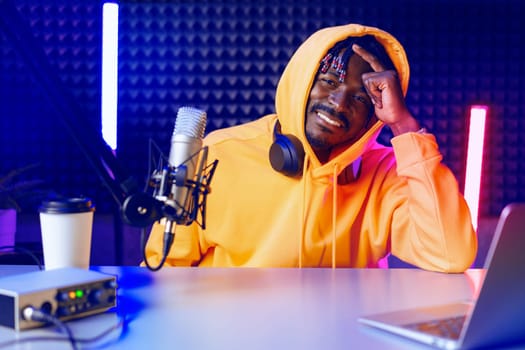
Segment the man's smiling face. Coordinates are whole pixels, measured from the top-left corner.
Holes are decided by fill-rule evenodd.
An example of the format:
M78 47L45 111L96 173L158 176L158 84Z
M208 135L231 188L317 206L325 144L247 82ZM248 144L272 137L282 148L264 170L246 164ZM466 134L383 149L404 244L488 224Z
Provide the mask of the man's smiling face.
M325 73L320 72L317 77L311 90L306 112L306 120L305 131L307 139L321 162L326 162L333 147L342 144L351 144L360 138L372 124L370 118L373 107L370 99L366 92L361 79L362 74L372 70L369 64L362 59L359 55L353 54L350 58L347 69L347 73L343 82L339 82L339 73L332 67Z

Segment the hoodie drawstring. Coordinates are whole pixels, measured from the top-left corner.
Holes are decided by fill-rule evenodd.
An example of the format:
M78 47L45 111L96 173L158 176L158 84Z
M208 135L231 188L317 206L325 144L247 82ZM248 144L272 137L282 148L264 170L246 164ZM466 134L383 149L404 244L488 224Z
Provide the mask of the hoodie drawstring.
M307 171L310 162L310 158L306 155L305 155L303 167L303 171L301 180L303 183L303 187L302 196L303 194L300 222L300 235L298 240L299 246L299 268L302 268L303 264L303 248L305 232L305 226L306 204L306 192L307 188L306 184L307 178Z
M336 162L333 169L333 184L332 217L332 267L334 270L337 266L336 260L337 248L337 237L336 233L337 213L337 184L338 170L339 166Z
M339 163L335 163L333 168L332 177L332 217L331 219L332 223L331 242L332 240L331 261L331 266L333 269L337 268L337 235L338 193L337 189L338 185ZM299 268L302 268L303 264L303 249L305 233L305 228L306 198L307 184L306 186L307 177L306 173L310 163L310 159L306 154L305 158L302 177L303 185L303 190L302 192L303 196L300 223L300 236L298 237L299 251ZM358 178L361 168L361 157L358 157L351 165L352 177L352 181L354 181Z

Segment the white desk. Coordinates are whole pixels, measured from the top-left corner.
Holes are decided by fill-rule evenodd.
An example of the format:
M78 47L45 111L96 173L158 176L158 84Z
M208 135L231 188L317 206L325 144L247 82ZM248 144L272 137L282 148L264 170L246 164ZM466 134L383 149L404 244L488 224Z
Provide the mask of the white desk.
M164 268L157 272L138 267L93 267L94 270L117 275L119 282L117 309L106 313L67 322L76 337L89 337L97 334L117 323L120 316L126 316L127 320L124 327L114 331L100 342L80 347L129 350L138 349L298 349L428 349L417 344L358 324L357 317L363 314L473 298L477 294L484 275L484 270L471 270L464 274L449 275L413 269L226 269L200 268ZM56 336L60 334L54 327L17 332L0 326L0 344L10 340L38 336ZM71 349L69 342L32 341L19 343L2 349ZM0 276L36 270L31 266L0 266Z

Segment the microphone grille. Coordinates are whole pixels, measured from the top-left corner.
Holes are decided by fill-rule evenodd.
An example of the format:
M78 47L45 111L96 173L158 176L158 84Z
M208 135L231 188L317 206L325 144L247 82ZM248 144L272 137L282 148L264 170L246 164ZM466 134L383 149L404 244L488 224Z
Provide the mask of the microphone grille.
M178 111L173 134L180 134L191 137L198 138L203 138L205 130L207 117L206 112L193 107L181 107Z

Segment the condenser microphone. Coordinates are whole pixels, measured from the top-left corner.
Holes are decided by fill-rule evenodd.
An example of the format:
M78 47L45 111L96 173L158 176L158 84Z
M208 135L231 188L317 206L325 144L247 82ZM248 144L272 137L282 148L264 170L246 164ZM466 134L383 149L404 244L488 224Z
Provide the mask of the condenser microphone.
M203 140L206 124L206 112L192 107L181 107L178 112L171 140L171 146L168 159L169 164L175 171L174 180L169 185L169 198L166 199L165 204L172 207L175 211L170 219L174 221L178 224L188 224L189 214L192 210L193 203L192 190L193 184L198 183L199 172L196 173L197 166L199 159L198 155L202 147Z
M206 123L206 112L192 107L181 107L178 112L172 137L169 155L167 159L162 156L162 160L150 178L149 185L154 188L152 200L156 203L162 203L161 208L155 211L156 219L165 218L162 255L160 263L155 267L150 265L146 257L145 249L147 245L143 244L144 262L149 269L155 271L159 270L165 262L174 240L176 225L189 225L195 222L205 229L205 216L206 198L210 190L209 186L219 160L214 160L211 164L204 166L207 162L208 147L203 145L203 140ZM141 204L145 202L142 197L137 196L137 204L133 206L141 213L142 209ZM202 221L196 220L199 212L201 216ZM169 162L167 166L163 165L165 161Z

